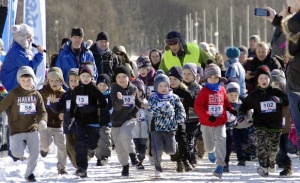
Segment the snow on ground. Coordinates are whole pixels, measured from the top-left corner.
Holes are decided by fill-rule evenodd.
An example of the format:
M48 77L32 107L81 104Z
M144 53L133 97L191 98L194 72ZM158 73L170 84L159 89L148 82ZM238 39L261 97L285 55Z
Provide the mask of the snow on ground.
M129 177L121 177L121 171L122 167L118 162L115 152L113 151L108 164L104 166L100 167L95 166L96 162L96 157L92 158L89 162L88 174L88 178L80 178L75 175L75 171L68 159L68 168L67 166L68 175L58 175L56 168L57 159L55 154L50 154L45 158L40 157L35 171L35 175L38 182L47 182L51 183L60 182L116 182L124 183L131 182L161 182L165 183L172 182L182 182L186 183L191 182L250 182L256 183L263 182L300 182L300 164L297 155L291 155L293 162L293 175L289 177L279 177L280 170L277 169L276 173L270 173L270 177L263 178L256 173L256 169L258 165L257 159L247 163L247 167L242 167L236 166L237 162L235 153L232 156L230 164L230 173L224 173L222 179L218 179L212 175L216 165L209 163L206 154L204 159L199 161L197 166L193 171L181 173L176 173L176 162L171 162L168 155L164 154L163 159L163 166L164 172L162 178L154 178L154 166L150 165L148 161L145 161L145 170L138 170L134 167L130 167L130 173ZM9 182L13 183L18 182L25 182L23 175L24 175L26 168L26 161L22 162L21 161L13 162L11 158L5 157L0 159L0 182Z

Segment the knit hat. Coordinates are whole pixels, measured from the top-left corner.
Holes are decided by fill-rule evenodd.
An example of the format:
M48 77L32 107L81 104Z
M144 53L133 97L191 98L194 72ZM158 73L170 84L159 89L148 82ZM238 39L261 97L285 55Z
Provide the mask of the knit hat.
M243 53L248 54L248 50L247 47L243 46L240 46L238 49L241 51L239 52L245 52Z
M23 23L18 25L13 25L11 29L12 30L13 38L13 39L25 49L27 49L31 47L31 46L27 40L28 37L31 36L33 37L34 33L32 28L26 24Z
M149 57L142 55L140 55L137 59L137 60L136 64L137 62L137 67L139 68L143 68L145 67L150 68L151 66L151 62L149 58Z
M191 71L194 76L194 78L196 78L197 72L197 65L194 63L188 63L184 65L183 66L182 70L187 69Z
M68 78L70 75L74 75L78 76L79 70L78 68L71 68L68 74Z
M7 91L4 86L4 84L3 86L0 82L0 96L4 97L5 96L9 93Z
M239 86L240 82L239 79L236 77L230 77L227 82L228 85L229 83L234 82L238 84Z
M271 80L274 82L279 82L284 88L286 85L286 80L285 73L281 70L277 69L273 69L275 70L272 70L271 75Z
M157 91L159 83L163 82L167 82L169 87L170 87L170 82L168 76L167 76L164 74L161 74L157 75L154 81L154 90Z
M176 78L181 81L183 80L182 71L181 67L177 66L173 66L169 71L168 76L172 76Z
M87 72L85 73L89 73L93 78L94 76L94 66L93 62L85 62L83 63L82 63L78 73L78 75L82 75L80 74Z
M227 80L227 79L221 76L221 70L219 66L217 65L212 63L212 64L207 65L205 68L204 74L204 78L203 80L204 82L207 81L207 80L210 76L215 75L219 77L221 83L222 82L226 82Z
M260 77L259 76L259 75L264 74L266 74L270 79L271 77L271 73L269 67L266 65L262 65L260 66L256 69L255 74L256 78Z
M230 82L226 87L226 91L228 95L228 93L237 92L239 95L240 93L240 87L238 83L234 82Z
M106 32L102 32L98 33L96 40L96 41L101 40L103 40L110 41L109 36L110 35Z
M240 50L236 47L229 47L226 51L226 56L231 59L234 58L238 58L240 55Z
M137 78L136 78L130 82L138 88L138 89L143 91L143 94L145 94L145 88L144 83L141 79Z
M45 80L44 85L45 85L49 84L49 80L51 79L55 79L59 78L63 84L64 86L68 88L68 86L64 80L63 74L61 69L58 67L51 67L48 71L47 75L47 79Z
M155 74L154 79L154 81L156 77L161 74L164 74L164 71L160 69L158 69Z
M252 35L250 38L250 40L253 40L258 43L259 41L260 43L260 36L258 35Z
M203 51L209 52L210 50L210 49L209 45L205 42L201 42L200 41L199 46Z
M35 83L36 78L35 75L35 74L32 68L28 66L23 66L20 68L19 69L17 73L17 80L19 83L21 76L26 75L30 75Z
M180 32L176 31L170 31L167 35L165 40L165 44L167 45L178 44L176 43L181 43L181 45L185 44L185 43L182 36Z
M127 67L123 65L119 66L114 70L114 80L116 78L119 73L123 73L123 74L127 75L128 79L129 78L131 77L131 73L128 67Z
M197 72L200 76L200 78L203 78L204 77L203 68L201 66L197 66Z
M74 27L73 29L72 27L71 37L76 36L84 37L84 32L82 28L78 27Z
M96 84L103 83L105 83L109 88L111 83L110 77L106 74L100 74L97 79L97 80Z

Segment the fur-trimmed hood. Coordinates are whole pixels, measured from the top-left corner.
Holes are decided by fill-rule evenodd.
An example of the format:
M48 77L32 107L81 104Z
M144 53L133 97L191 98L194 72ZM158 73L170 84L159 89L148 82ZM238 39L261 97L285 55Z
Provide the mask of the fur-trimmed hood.
M13 25L11 29L13 34L13 38L17 43L21 45L21 47L25 49L30 49L31 47L31 43L26 39L30 36L33 37L34 33L32 28L26 24L23 23L18 25Z
M297 43L300 38L300 32L295 33L291 32L288 26L288 21L296 14L291 14L293 15L289 15L282 19L282 24L281 22L282 29L286 36L287 43L286 48L286 54L289 54L287 55L292 56L289 51L289 41L294 42L292 43L297 44Z

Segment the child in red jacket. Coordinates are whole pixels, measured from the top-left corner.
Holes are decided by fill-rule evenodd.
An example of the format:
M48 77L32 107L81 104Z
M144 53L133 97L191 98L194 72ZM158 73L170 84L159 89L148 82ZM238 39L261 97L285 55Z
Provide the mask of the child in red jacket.
M217 167L213 174L215 176L221 178L223 171L223 166L225 166L226 146L226 129L225 124L227 120L226 110L232 114L236 116L237 112L231 105L227 98L226 90L222 85L221 87L221 82L226 82L228 79L221 77L221 71L219 67L215 64L210 64L205 68L205 72L204 77L205 85L199 93L195 101L194 108L199 117L199 119L201 122L201 130L203 138L205 148L208 153L208 157L211 163L216 163Z

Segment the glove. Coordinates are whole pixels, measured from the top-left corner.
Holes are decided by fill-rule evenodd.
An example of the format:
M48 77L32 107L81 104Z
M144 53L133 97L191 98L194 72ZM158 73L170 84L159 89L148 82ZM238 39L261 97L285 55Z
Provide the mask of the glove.
M241 115L239 115L239 117L238 115L236 119L237 123L239 123L243 122L246 118L245 116Z
M47 128L47 123L43 120L42 119L39 123L38 128L40 130L46 130Z
M276 102L277 103L281 103L281 99L280 98L276 96L273 96L269 99L272 101Z
M216 117L211 115L208 119L210 122L214 123L215 122L217 118Z
M233 109L229 111L232 115L237 116L238 112L236 109Z

